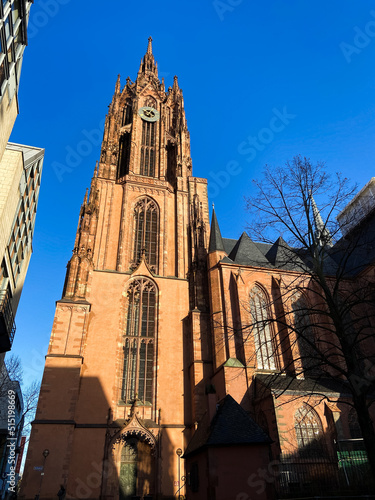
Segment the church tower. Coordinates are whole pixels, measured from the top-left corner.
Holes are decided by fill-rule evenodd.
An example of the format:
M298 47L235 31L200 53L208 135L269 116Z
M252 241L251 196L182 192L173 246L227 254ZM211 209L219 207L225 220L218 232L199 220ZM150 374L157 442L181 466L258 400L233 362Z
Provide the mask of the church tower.
M196 422L205 410L205 381L210 374L208 291L206 274L209 228L209 216L206 180L192 177L189 134L186 121L183 96L176 76L172 87L165 89L164 78L160 83L150 38L135 81L128 78L122 88L119 75L106 119L100 158L95 168L89 193L85 194L80 213L73 254L68 264L62 298L57 303L36 417L33 426L23 482L21 498L32 499L39 493L40 499L55 498L61 484L66 490L68 498L79 498L124 500L130 498L173 498L178 490L183 494L183 461L178 454L185 449Z

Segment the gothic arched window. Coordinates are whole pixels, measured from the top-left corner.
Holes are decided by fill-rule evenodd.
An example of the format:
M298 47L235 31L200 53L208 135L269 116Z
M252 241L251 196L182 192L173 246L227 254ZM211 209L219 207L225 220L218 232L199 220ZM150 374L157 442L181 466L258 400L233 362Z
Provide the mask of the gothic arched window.
M142 123L142 133L141 154L140 171L140 175L152 177L156 176L155 175L155 159L156 155L155 146L155 138L156 122L151 122L143 120Z
M131 99L127 99L125 103L125 105L123 109L122 124L122 126L126 125L132 122L132 106Z
M122 400L128 403L132 403L136 397L145 404L152 404L153 394L154 344L155 346L156 324L156 288L154 283L148 279L144 278L140 278L132 282L128 288L127 297L126 328L125 332L123 376L122 387Z
M348 419L350 434L351 439L363 438L362 437L362 433L358 420L357 413L355 409L356 408L351 408L348 415Z
M150 267L156 272L158 263L158 253L159 213L157 204L152 199L145 197L137 202L134 209L134 239L133 262L136 265L139 261L144 251L146 260Z
M300 359L303 371L312 376L320 374L321 359L320 359L319 354L314 347L316 345L314 333L311 323L309 310L305 298L301 295L298 299L293 302L292 307L294 318L294 328L296 332Z
M306 404L305 404L296 411L294 423L299 451L308 453L313 452L318 453L322 453L322 440L323 434L322 425L319 417L315 410Z
M251 291L250 298L250 307L252 318L252 322L257 362L257 367L261 369L276 370L276 364L272 336L269 314L269 310L266 297L263 291L257 286Z

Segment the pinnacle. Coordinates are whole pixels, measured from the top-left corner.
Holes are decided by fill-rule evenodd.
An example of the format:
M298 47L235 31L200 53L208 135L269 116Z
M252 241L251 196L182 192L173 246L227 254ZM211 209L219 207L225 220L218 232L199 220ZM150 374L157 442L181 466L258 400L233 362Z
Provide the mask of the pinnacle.
M148 42L147 53L148 54L152 55L152 40L153 40L151 36L148 38Z
M115 88L115 92L118 93L120 92L121 86L120 78L120 74L118 74L118 75Z
M173 90L177 90L179 88L178 81L178 77L176 76L174 76Z

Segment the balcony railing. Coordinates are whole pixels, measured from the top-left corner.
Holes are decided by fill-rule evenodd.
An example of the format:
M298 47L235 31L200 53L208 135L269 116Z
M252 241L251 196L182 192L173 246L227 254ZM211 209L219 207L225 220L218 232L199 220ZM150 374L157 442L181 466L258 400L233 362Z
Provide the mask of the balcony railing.
M15 323L14 317L11 304L10 295L8 290L0 290L0 352L6 352L10 350L12 345L16 328Z

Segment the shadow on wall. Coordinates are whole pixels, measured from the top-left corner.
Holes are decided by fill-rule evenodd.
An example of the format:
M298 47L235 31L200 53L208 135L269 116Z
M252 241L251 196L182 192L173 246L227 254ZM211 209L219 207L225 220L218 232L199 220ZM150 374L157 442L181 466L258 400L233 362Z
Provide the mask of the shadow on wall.
M47 357L36 416L33 424L19 499L34 499L37 494L40 499L50 499L56 497L61 485L65 488L68 498L97 498L104 493L104 488L109 482L112 491L114 483L118 489L118 474L113 454L109 452L108 442L113 434L119 431L119 424L112 421L109 402L98 379L94 377L81 377L81 358ZM48 449L48 456L44 452Z
M278 498L296 498L318 496L372 494L375 488L363 442L356 434L354 437L352 430L346 429L341 421L342 411L339 421L335 421L331 410L325 405L327 425L325 432L319 416L315 411L314 407L304 403L308 395L303 398L296 393L288 403L281 403L275 408L273 398L269 387L263 387L256 392L258 396L255 417L258 424L273 440L272 453L268 467L257 472L248 482L251 491L256 493L267 485L274 487ZM284 451L288 446L291 451L282 453L279 445L282 439ZM342 408L347 421L347 405L342 403ZM295 398L301 399L295 412ZM288 409L289 402L294 409L291 415ZM341 429L339 439L337 429ZM280 420L278 426L276 416ZM280 428L282 435L278 435Z
M41 500L50 500L57 497L61 484L66 491L66 499L107 499L116 500L174 498L177 478L175 472L176 452L169 439L167 426L159 430L157 423L139 418L136 403L129 407L129 419L114 420L109 401L99 378L82 375L81 358L69 358L58 356L48 356L44 373L36 417L33 423L23 479L19 498L25 500L34 500L37 494ZM149 429L155 435L156 446L151 443ZM48 456L43 455L44 450L48 450ZM181 472L183 468L181 460Z

